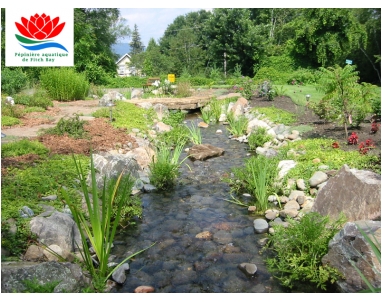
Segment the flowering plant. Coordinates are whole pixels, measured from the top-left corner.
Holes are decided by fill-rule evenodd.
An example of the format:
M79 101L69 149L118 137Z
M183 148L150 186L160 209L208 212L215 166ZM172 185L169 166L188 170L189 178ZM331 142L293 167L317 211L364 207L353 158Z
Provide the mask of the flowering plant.
M37 13L33 16L31 16L29 20L23 17L21 19L22 24L15 22L17 28L21 34L25 37L40 40L56 37L61 32L65 25L65 22L59 24L59 16L50 21L50 16L47 16L44 12L41 16Z
M359 146L359 152L362 154L367 154L369 150L372 150L370 149L375 148L374 142L370 139L367 139L365 142L361 142Z
M380 128L380 124L378 124L374 121L371 125L371 129L370 132L371 134L375 134L379 129Z
M333 148L339 148L339 146L338 142L333 142L332 145Z
M255 91L255 86L252 79L251 79L247 77L242 77L239 85L234 85L233 88L235 92L239 92L240 93L242 97L246 98L248 101L254 95Z
M353 133L349 136L348 140L348 144L353 145L357 145L358 143L358 134L357 136L356 132L351 132Z

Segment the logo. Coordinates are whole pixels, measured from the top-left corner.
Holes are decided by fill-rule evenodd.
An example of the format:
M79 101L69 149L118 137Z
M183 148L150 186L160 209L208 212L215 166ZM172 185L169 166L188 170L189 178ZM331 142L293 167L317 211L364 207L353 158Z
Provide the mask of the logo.
M23 17L21 19L22 24L15 22L17 28L21 35L15 35L21 46L28 50L34 51L49 48L54 48L54 47L62 49L68 52L68 50L61 44L49 39L58 36L65 26L65 22L59 24L59 17L55 17L52 21L49 16L44 13L41 16L36 13L33 17L32 15L29 20Z
M44 7L40 8L36 7L5 8L6 20L5 33L6 33L5 46L5 66L37 66L41 67L48 66L74 66L74 60L73 52L74 48L74 8L54 8Z

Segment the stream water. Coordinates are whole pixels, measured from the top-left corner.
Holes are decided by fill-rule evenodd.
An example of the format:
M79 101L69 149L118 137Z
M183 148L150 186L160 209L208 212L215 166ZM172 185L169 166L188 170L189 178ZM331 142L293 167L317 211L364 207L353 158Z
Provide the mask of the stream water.
M143 219L136 227L117 236L113 252L120 260L156 242L153 246L129 261L130 269L125 284L113 290L117 293L132 293L139 285L149 285L155 287L155 292L170 293L280 293L284 292L272 278L265 265L263 256L259 254L261 247L256 242L265 235L254 233L253 221L256 217L249 215L246 207L241 207L228 201L231 197L229 185L221 181L221 177L233 167L242 166L248 153L247 145L228 139L229 134L224 125L211 125L205 129L201 129L203 142L225 149L225 155L203 161L186 160L180 169L181 175L174 190L162 193L145 193L141 195L143 207ZM237 266L244 262L255 263L258 269L254 277L248 277ZM209 239L197 239L196 234L209 230L213 236ZM215 133L217 129L222 129L222 134Z

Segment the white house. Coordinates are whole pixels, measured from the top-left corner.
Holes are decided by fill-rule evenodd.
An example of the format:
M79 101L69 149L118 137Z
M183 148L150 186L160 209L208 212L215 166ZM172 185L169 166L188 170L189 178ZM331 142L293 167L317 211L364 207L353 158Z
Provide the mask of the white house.
M131 75L132 71L126 64L127 63L129 63L131 58L129 54L127 53L126 53L116 62L118 75L122 77Z

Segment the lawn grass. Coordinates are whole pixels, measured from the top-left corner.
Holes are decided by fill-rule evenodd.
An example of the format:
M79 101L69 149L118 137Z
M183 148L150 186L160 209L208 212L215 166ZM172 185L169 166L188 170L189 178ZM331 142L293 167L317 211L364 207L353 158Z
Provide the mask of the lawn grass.
M305 106L307 101L306 99L306 95L310 95L310 101L317 102L315 101L320 101L324 95L323 93L318 91L316 88L318 86L312 85L302 85L304 86L296 85L272 85L275 87L284 91L283 95L290 97L295 104L301 106L301 105Z

